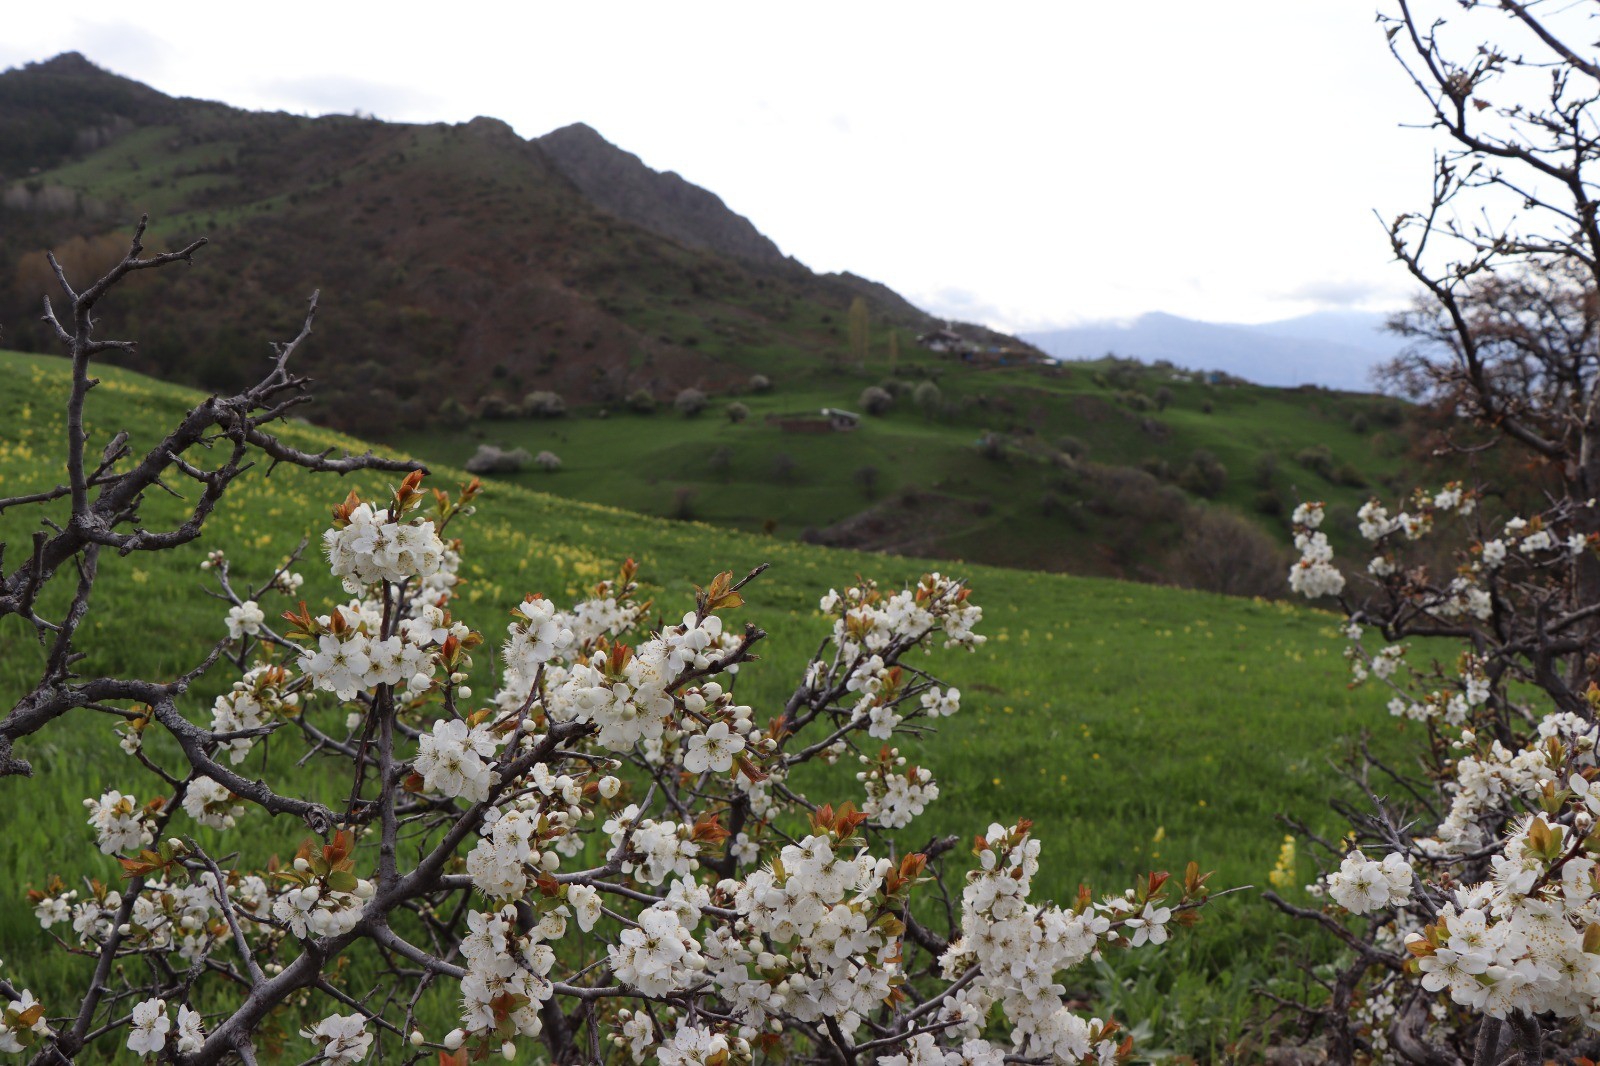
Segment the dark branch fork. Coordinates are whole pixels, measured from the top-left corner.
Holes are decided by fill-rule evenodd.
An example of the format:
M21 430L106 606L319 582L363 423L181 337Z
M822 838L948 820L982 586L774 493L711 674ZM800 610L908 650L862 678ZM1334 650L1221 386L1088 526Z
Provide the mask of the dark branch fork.
M215 650L190 674L168 684L107 678L79 681L71 669L81 658L72 641L91 599L103 547L122 553L165 550L195 540L231 483L253 466L252 453L315 471L344 474L370 470L402 472L419 468L416 463L367 454L336 458L295 448L264 428L307 399L308 378L291 373L288 362L310 336L317 302L314 294L299 333L289 342L275 345L271 369L259 383L230 396L210 396L188 412L177 427L119 474L115 466L130 455L126 433L116 433L93 468L87 466L85 411L88 394L99 382L89 374L94 356L106 351L132 351L134 342L96 338L96 306L118 283L132 273L192 262L204 239L173 252L144 255L145 218L140 220L126 256L101 277L79 292L53 255L49 261L66 300L61 312L47 298L44 317L68 351L72 383L67 403L67 485L0 500L0 511L70 498L70 513L64 524L34 535L29 557L8 573L0 569L0 616L23 616L49 650L41 680L0 719L0 776L32 773L27 761L13 754L14 744L67 712L100 700L135 700L152 703L179 694L217 658ZM172 474L195 481L202 490L185 519L169 529L149 529L139 524L139 509L146 492L169 487L166 479ZM76 559L77 593L61 620L44 620L34 609L41 593L63 566ZM232 443L223 463L210 471L185 457L196 448L208 448L216 435Z

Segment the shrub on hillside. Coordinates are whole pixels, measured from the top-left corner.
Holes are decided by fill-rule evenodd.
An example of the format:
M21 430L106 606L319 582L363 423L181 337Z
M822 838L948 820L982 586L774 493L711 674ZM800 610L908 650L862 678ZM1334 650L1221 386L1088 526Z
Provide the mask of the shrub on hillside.
M1294 556L1252 521L1224 508L1208 506L1193 508L1183 524L1183 532L1178 546L1168 568L1180 585L1205 591L1240 596L1284 598L1283 576Z
M533 463L546 473L552 473L560 469L563 461L554 453L547 450L542 450L534 458Z
M764 393L769 391L773 388L773 384L767 375L758 373L750 376L748 384L752 392L759 393Z
M1110 388L1125 393L1137 388L1142 374L1142 366L1135 360L1118 360L1105 371L1105 381Z
M1190 461L1179 474L1178 484L1187 491L1207 499L1215 498L1226 489L1228 481L1228 470L1210 450L1199 449L1193 453Z
M877 416L885 414L893 407L895 400L894 396L887 390L879 386L869 386L862 390L858 399L858 406L867 414Z
M1167 423L1152 416L1144 416L1139 419L1139 428L1142 434L1157 441L1165 441L1171 434L1171 428Z
M939 416L942 403L942 392L937 384L932 381L926 380L917 384L912 393L912 402L923 413L925 417L931 419Z
M488 420L495 420L499 421L516 419L521 416L520 406L503 396L492 395L481 398L476 409L478 417Z
M690 387L681 390L676 394L673 403L675 409L682 415L686 417L694 417L703 412L708 403L708 398L704 392L696 388Z
M1332 451L1327 445L1319 444L1303 449L1295 454L1295 461L1304 468L1330 481L1334 480L1335 461Z
M642 414L653 414L656 409L656 400L652 392L648 389L641 387L629 393L624 401L631 411Z
M531 454L527 450L520 448L505 450L490 444L482 444L463 466L470 473L482 474L513 473L523 470L531 460Z
M1155 405L1151 398L1138 391L1125 390L1118 393L1117 400L1121 405L1135 412L1146 412L1154 409Z
M1278 470L1278 458L1276 453L1269 451L1261 451L1256 457L1253 468L1254 481L1257 486L1264 490L1271 490L1274 486Z
M447 428L458 429L465 427L471 420L472 414L461 401L454 397L448 397L440 403L437 413L438 422Z
M1138 468L1163 482L1172 480L1171 464L1165 459L1158 456L1146 456L1138 462Z
M749 417L750 411L746 404L736 401L729 404L725 410L726 416L731 423L738 424L743 422Z
M1080 438L1068 435L1057 438L1056 443L1057 449L1074 459L1086 459L1090 450L1088 444Z
M1366 477L1354 464L1347 462L1342 462L1334 469L1330 479L1339 485L1354 488L1365 488L1368 483Z
M697 515L695 506L698 494L697 490L688 486L681 486L674 490L671 517L685 521L693 521Z
M1108 517L1133 520L1144 525L1181 522L1192 506L1183 493L1173 486L1163 484L1146 472L1129 467L1086 464L1081 470L1086 472L1085 482L1080 491L1090 496L1088 505L1091 510Z
M545 390L529 392L521 402L521 411L524 417L537 418L556 418L566 415L566 405L563 397L557 392Z

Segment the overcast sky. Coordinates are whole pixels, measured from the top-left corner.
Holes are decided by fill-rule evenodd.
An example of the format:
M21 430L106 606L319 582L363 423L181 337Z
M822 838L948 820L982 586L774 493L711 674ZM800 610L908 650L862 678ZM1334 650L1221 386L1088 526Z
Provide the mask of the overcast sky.
M1161 310L1207 320L1259 322L1329 308L1390 309L1410 291L1372 211L1387 216L1426 204L1434 135L1398 127L1423 117L1418 100L1387 52L1369 0L1178 0L967 3L520 3L386 4L285 0L269 5L79 0L67 11L49 4L12 5L0 45L0 68L76 49L101 65L170 93L310 114L359 110L397 121L464 121L481 114L501 118L529 137L581 120L648 163L710 188L791 254L816 270L849 270L885 282L932 312L1019 330Z

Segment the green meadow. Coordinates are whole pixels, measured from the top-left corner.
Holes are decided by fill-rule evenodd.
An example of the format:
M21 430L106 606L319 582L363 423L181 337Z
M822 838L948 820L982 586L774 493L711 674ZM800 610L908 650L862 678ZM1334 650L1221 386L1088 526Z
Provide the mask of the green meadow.
M563 463L554 473L532 466L505 479L553 495L793 539L807 538L854 517L861 528L831 542L1027 568L1103 576L1167 577L1177 572L1166 557L1183 536L1186 503L1226 508L1251 520L1278 543L1288 542L1287 517L1301 499L1318 498L1349 514L1401 472L1406 445L1403 404L1379 396L1208 382L1200 376L1118 361L982 368L917 350L892 368L880 358L865 368L794 365L775 375L772 391L714 397L698 417L684 417L667 402L648 415L621 404L583 408L555 419L473 420L453 428L397 429L386 443L459 467L483 444L556 454ZM802 433L786 430L780 422L835 407L859 413L862 390L881 381L900 393L893 407L849 432ZM1198 453L1208 453L1226 472L1207 502L1182 475ZM914 387L929 380L937 386L938 405L918 406ZM725 415L731 401L745 405L750 415L738 424Z
M478 687L487 689L506 612L530 590L571 599L631 555L665 617L688 608L693 582L771 562L738 613L770 632L762 660L739 674L736 684L763 720L778 709L824 629L815 602L829 588L866 575L886 583L910 581L929 566L962 574L985 609L986 646L973 653L937 652L929 667L963 691L962 711L924 741L900 744L939 779L942 797L901 836L907 848L947 832L969 837L994 821L1031 817L1046 848L1039 892L1067 898L1081 881L1108 890L1151 868L1180 871L1191 857L1215 872L1214 886L1265 885L1285 834L1275 817L1287 812L1332 829L1327 800L1344 788L1333 764L1364 730L1382 750L1400 751L1406 739L1376 692L1348 689L1334 616L1302 607L1090 578L824 549L776 536L642 515L608 506L697 446L692 435L761 434L760 419L731 427L712 411L693 424L670 414L527 424L527 433L566 433L561 473L491 485L465 527L468 582L456 612L490 639L478 658ZM352 487L377 493L388 481L368 476L351 482L282 468L251 470L231 492L197 544L155 556L107 557L81 645L92 653L83 670L170 677L196 662L223 628L224 604L203 594L205 552L225 549L238 575L265 576L304 536L312 539L302 594L315 608L338 593L314 552L329 509ZM113 786L146 799L155 782L117 749L112 719L84 711L18 747L37 769L33 780L0 779L0 887L0 952L8 978L35 989L56 1014L86 965L55 950L33 919L21 889L53 875L115 877L115 864L95 851L80 801ZM1302 933L1272 915L1251 890L1216 901L1200 926L1163 952L1137 952L1080 975L1096 1012L1147 1020L1142 1049L1215 1056L1260 1014L1251 986L1289 979L1284 946ZM0 353L0 496L41 489L60 481L66 365L53 357ZM147 447L198 394L109 368L90 400L91 450L122 428ZM195 833L246 867L293 851L305 828L253 815L232 834ZM35 679L43 657L29 629L0 619L0 707L8 707ZM894 435L883 465L948 432L905 412L860 431L860 443ZM801 782L816 801L859 800L852 766L838 765ZM298 771L285 744L267 758L310 792L337 787L315 762ZM11 566L39 516L34 507L0 514ZM303 423L283 431L299 447L365 446ZM471 440L407 441L422 456L457 463ZM190 696L192 719L208 723L210 698L228 679L219 669ZM177 514L177 500L152 497L143 518L152 526ZM440 465L430 480L448 486L464 476ZM798 406L799 397L779 394L751 405ZM1302 848L1300 881L1314 874ZM176 761L157 739L152 754Z

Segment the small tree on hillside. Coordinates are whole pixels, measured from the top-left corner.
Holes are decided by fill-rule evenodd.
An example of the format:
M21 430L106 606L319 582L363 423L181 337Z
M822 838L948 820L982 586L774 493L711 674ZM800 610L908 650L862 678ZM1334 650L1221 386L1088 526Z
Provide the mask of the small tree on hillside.
M867 305L863 297L857 296L852 301L847 314L848 345L849 357L858 366L865 367L868 359L870 322Z
M881 476L879 469L873 465L868 464L857 468L854 472L853 479L861 489L866 499L870 501L876 499Z

